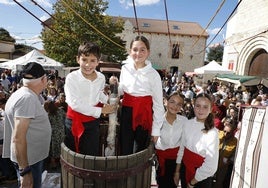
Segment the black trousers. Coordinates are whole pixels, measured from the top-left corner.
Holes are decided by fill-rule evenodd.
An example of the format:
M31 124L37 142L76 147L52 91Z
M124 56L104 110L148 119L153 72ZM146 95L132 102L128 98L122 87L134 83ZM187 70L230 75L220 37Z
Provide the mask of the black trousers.
M209 177L206 179L201 181L196 184L195 184L194 188L212 188L213 178L214 177ZM186 175L185 173L186 171L184 163L182 161L181 166L180 174L181 180L181 187L183 188L187 188L186 178L185 174Z
M166 159L165 162L165 172L164 176L160 176L160 166L156 171L156 177L158 185L158 188L177 188L177 184L176 186L173 179L176 168L176 160Z
M149 132L148 130L144 130L142 126L141 125L137 127L135 131L133 131L132 126L132 108L130 107L123 106L121 111L120 126L120 133L119 137L120 141L120 151L121 155L128 155L141 151L145 149L149 146L151 137Z
M101 120L97 119L96 120L88 122L83 123L84 128L84 132L81 137L79 143L79 150L81 154L96 156L100 156L99 148L100 142L100 121ZM65 145L72 150L75 151L75 145L74 138L72 134L71 128L72 124L72 120L68 118L66 118L65 125L65 131L66 135L64 141Z

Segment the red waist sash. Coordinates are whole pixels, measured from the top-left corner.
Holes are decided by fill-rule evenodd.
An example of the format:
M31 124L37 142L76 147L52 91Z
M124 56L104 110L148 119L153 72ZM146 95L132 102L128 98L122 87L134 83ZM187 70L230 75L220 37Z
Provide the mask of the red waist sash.
M184 152L183 159L182 159L186 169L185 172L186 172L185 177L186 177L186 181L187 185L194 177L196 172L196 169L200 167L203 163L205 158L189 150L185 147Z
M71 119L72 119L72 127L71 129L73 137L74 135L75 146L76 152L79 153L79 141L81 137L84 132L84 129L83 122L88 122L96 120L97 119L91 116L87 116L81 113L75 111L69 106L68 105L67 113L67 117ZM101 103L100 103L95 106L101 106Z
M156 149L156 153L157 155L160 168L160 176L164 176L165 174L165 160L168 159L176 160L178 151L179 151L179 147L175 147L177 148L173 148L164 150L160 150Z
M153 121L152 113L153 115L152 106L152 96L148 96L138 97L132 96L127 93L124 93L122 104L124 106L132 107L133 112L132 115L132 126L133 130L136 130L137 126L140 125L146 130L150 130L149 131L151 134L152 126L152 119Z

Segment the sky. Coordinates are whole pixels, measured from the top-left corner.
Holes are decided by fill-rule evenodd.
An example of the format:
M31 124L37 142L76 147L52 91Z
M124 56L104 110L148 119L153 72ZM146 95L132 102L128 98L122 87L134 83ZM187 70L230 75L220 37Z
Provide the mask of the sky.
M52 6L57 0L0 0L0 26L8 31L11 36L15 38L17 43L29 45L41 50L43 47L41 39L39 38L42 27L40 20L44 21L51 16L45 12L53 14L53 10ZM238 0L166 0L168 20L188 22L195 22L201 25L210 34L206 44L224 43L223 42L225 38L226 25L212 42L212 40L226 21L238 3ZM166 20L165 0L135 0L135 5L137 18L144 18ZM109 8L104 12L108 15L112 16L135 17L135 14L132 0L108 0L109 4ZM15 2L21 3L20 4L32 13L32 15ZM34 1L44 9L43 10L38 6L33 3ZM224 3L220 10L219 8L223 1Z

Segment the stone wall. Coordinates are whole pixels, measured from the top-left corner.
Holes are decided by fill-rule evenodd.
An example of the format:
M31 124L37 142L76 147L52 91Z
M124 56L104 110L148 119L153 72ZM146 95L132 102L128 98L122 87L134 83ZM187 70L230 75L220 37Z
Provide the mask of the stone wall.
M171 45L168 34L150 33L140 33L144 36L150 41L151 52L149 58L149 59L155 67L163 69L170 71L170 67L178 67L179 72L193 72L195 68L197 68L204 65L205 53L204 49L206 44L206 38L197 36L173 35L170 36L171 40ZM124 30L120 37L127 42L126 43L127 50L129 50L131 40L138 34L133 31L133 26L130 22L126 21L124 26ZM180 54L179 59L175 59L171 58L172 52L172 45L179 43Z
M240 4L234 16L230 20L227 25L226 38L222 65L226 67L230 66L230 64L233 64L233 70L235 70L237 74L244 75L248 74L249 65L255 53L261 49L268 51L268 2L265 0L243 0Z

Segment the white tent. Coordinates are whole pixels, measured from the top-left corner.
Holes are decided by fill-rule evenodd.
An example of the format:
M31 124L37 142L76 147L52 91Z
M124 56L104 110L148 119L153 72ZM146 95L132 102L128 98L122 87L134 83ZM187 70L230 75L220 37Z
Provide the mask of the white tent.
M10 69L15 71L19 71L22 70L22 66L27 64L29 62L34 61L40 64L47 70L51 69L54 70L61 70L64 66L63 64L52 59L44 55L38 51L36 50L32 50L32 51L23 56L16 59L7 61L8 62L0 63L0 68L6 69Z
M219 74L231 74L235 72L233 71L228 69L220 65L215 61L214 60L210 62L207 65L194 69L194 72L197 74L216 74L214 75Z

